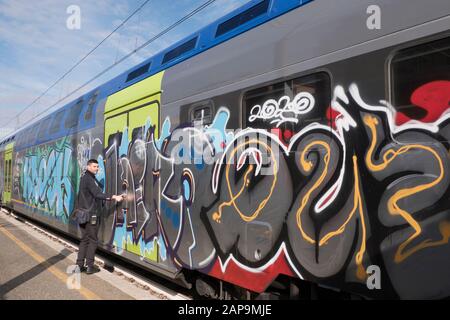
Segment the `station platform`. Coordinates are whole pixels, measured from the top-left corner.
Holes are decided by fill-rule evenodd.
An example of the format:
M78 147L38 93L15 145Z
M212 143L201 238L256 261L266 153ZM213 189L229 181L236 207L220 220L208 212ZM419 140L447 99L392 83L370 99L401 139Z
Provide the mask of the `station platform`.
M168 290L150 282L144 282L125 276L123 272L117 271L111 272L101 268L101 272L91 275L73 272L77 253L77 249L38 229L34 228L29 224L20 221L5 211L0 210L0 300L185 300L185 297L172 290Z

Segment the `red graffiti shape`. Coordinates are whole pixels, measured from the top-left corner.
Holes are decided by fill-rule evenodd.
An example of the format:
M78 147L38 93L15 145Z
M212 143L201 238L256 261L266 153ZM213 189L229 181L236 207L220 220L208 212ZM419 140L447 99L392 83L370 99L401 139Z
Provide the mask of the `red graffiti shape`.
M439 119L442 115L450 106L450 81L438 80L440 81L433 81L423 85L416 89L411 96L411 103L427 111L424 117L418 120L424 123L432 123ZM411 120L407 115L399 111L396 116L396 124L400 125Z
M264 270L257 272L252 272L242 268L232 260L230 260L224 273L220 266L220 261L217 259L209 274L209 275L240 286L256 292L264 292L271 283L275 280L278 275L282 274L293 277L294 275L285 256L284 251L282 251L276 260L266 268Z

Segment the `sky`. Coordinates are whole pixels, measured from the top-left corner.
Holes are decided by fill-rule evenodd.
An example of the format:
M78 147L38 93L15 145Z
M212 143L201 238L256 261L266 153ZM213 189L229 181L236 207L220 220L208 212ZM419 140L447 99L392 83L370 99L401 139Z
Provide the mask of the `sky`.
M41 0L37 1L23 0L0 0L0 138L36 119L47 108L86 82L140 45L207 1L208 0L151 0L131 19L34 105L18 116L20 112L32 102L98 44L140 6L145 0ZM85 88L55 106L53 110L75 99L82 94L111 79L224 15L252 0L216 0L215 2L168 33L111 70ZM80 28L68 27L67 22L74 21L73 11L67 11L76 5L80 13Z

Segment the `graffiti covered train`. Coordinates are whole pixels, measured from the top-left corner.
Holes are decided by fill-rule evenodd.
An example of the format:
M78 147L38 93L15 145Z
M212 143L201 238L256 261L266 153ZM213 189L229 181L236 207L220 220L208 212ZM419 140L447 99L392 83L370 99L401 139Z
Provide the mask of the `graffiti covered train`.
M259 296L267 292L297 299L318 286L369 298L442 298L450 296L450 204L449 200L450 77L450 2L432 0L424 11L422 1L378 1L377 8L382 11L381 28L370 28L369 1L334 3L326 1L260 0L251 2L114 79L4 140L0 145L2 203L9 208L78 237L78 230L70 219L80 177L89 158L98 158L101 169L97 177L107 193L126 193L126 201L119 206L104 203L99 233L100 247L166 277L183 280L186 285L194 285L199 293L217 298Z

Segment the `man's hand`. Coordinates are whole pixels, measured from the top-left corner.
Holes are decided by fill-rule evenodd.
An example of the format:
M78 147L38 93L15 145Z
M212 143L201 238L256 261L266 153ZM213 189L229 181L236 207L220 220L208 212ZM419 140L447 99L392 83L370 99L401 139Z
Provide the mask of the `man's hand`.
M113 194L112 199L118 202L121 202L124 198L123 196L119 195L114 195Z

